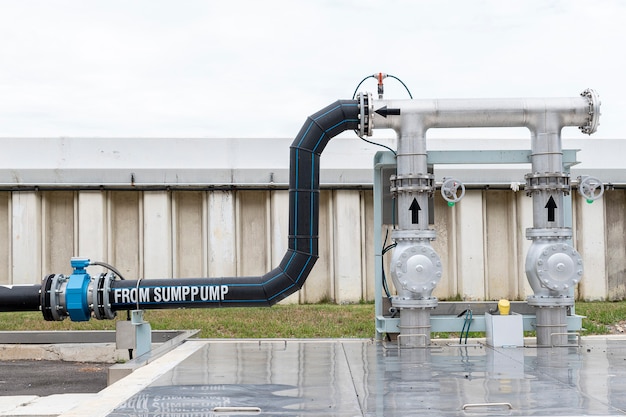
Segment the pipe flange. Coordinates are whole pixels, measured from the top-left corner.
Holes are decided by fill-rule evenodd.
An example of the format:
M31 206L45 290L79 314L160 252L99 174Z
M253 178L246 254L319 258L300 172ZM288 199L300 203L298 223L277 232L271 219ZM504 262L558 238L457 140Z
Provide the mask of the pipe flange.
M401 309L432 309L436 308L438 304L438 300L436 297L432 297L421 299L416 299L400 297L392 297L391 302L393 307Z
M435 190L434 181L434 174L404 174L402 175L390 175L390 191L393 196L406 192L417 192L428 193L430 197Z
M553 173L530 173L525 175L526 184L525 187L526 195L531 196L536 191L562 191L564 195L568 195L570 191L570 177L569 173L559 172Z
M116 317L116 312L112 311L109 299L109 295L111 288L111 283L115 278L115 274L111 273L101 273L98 278L91 281L89 291L91 299L91 308L95 319L102 320L110 320Z
M68 314L64 307L65 303L65 288L67 285L67 278L62 274L51 274L44 278L40 295L40 303L43 317L47 321L63 321L68 315Z
M574 297L564 296L559 296L555 297L549 296L537 296L533 295L527 297L527 301L528 305L535 307L544 308L561 307L565 307L574 306L575 302Z
M361 93L361 91L358 95L359 107L359 137L372 136L373 125L372 116L373 107L371 93Z
M436 230L430 229L420 229L418 230L396 230L392 231L391 238L395 241L399 242L404 241L420 241L424 240L431 241L436 239Z
M571 239L573 235L571 228L527 228L526 231L526 237L528 240L547 239L560 239L562 240Z
M588 100L589 106L589 117L586 124L578 127L582 132L582 133L590 135L596 131L599 124L600 110L601 101L599 100L599 96L594 90L590 89L585 89L580 95Z

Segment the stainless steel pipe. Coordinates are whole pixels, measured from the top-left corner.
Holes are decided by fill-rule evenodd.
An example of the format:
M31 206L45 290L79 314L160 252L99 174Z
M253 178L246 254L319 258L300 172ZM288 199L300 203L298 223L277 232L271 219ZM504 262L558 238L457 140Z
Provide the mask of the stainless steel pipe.
M400 314L413 314L420 309L428 310L436 307L437 301L431 294L441 275L441 261L429 244L436 236L434 231L428 229L428 199L434 190L432 177L428 174L426 132L433 128L509 127L527 127L531 134L531 158L532 172L527 175L527 194L533 198L533 228L528 229L527 237L533 241L526 260L527 277L536 295L529 297L529 302L539 307L555 307L559 312L574 302L570 295L572 286L576 284L582 275L582 261L579 254L568 243L572 231L564 227L563 197L570 193L569 174L563 172L561 131L564 126L578 126L583 133L592 134L598 127L600 103L597 94L592 90L585 90L580 96L568 98L460 99L420 100L375 100L361 95L361 134L371 134L372 129L393 129L398 136L397 174L391 181L398 203L398 228L391 237L398 242L391 260L391 274L399 296L392 299L392 304L400 309ZM562 313L553 321L562 323ZM538 314L538 319L555 315ZM537 323L549 328L551 323Z

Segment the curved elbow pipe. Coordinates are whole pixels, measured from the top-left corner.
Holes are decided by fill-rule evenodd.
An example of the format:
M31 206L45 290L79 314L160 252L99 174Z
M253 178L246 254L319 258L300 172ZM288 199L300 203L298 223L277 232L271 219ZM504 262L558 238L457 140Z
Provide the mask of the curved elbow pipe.
M359 122L359 106L356 100L340 100L308 117L290 148L289 220L288 250L277 267L262 276L182 279L150 279L139 281L112 281L109 296L111 310L126 310L130 308L152 308L251 306L249 305L270 306L287 297L301 288L318 258L319 192L320 155L331 138L344 131L357 129Z
M355 100L340 100L308 117L290 148L289 215L288 249L278 267L261 276L206 278L115 280L113 274L102 274L98 277L90 277L85 269L90 263L89 259L72 258L73 274L68 277L61 274L47 275L41 284L21 287L0 286L0 311L31 311L41 309L45 320L62 320L68 316L74 321L87 321L92 313L97 319L112 319L115 311L144 308L149 309L225 307L246 306L270 306L301 289L318 257L319 197L320 155L331 138L347 130L359 129L359 103Z

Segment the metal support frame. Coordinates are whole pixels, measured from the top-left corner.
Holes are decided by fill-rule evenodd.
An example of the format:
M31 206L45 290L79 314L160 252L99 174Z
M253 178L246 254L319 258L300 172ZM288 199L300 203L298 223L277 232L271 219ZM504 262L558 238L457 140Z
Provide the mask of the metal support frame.
M375 316L376 340L382 340L385 333L400 333L399 324L401 320L397 317L390 317L383 311L384 307L382 281L383 261L382 246L383 207L384 179L382 175L383 169L393 169L396 165L396 159L393 153L388 151L376 152L374 159L374 181L373 185L374 197L375 296ZM531 150L452 150L450 151L428 151L428 166L443 164L518 164L531 162ZM431 321L431 332L458 332L463 323L463 318L459 318L454 315L438 315L434 312ZM576 159L577 150L567 150L563 149L563 171L569 173L571 167L579 163ZM563 198L564 211L564 227L573 227L571 194ZM567 331L579 331L582 327L582 317L576 315L572 306L571 315L567 316ZM474 315L471 325L472 331L485 332L484 316ZM524 331L535 331L536 317L531 314L523 314ZM463 305L468 302L458 302Z
M131 314L131 320L123 321L118 321L116 324L116 345L117 349L133 349L137 358L151 351L151 342L152 338L151 331L151 327L149 322L144 321L143 317L144 311L142 310L134 310L130 312Z

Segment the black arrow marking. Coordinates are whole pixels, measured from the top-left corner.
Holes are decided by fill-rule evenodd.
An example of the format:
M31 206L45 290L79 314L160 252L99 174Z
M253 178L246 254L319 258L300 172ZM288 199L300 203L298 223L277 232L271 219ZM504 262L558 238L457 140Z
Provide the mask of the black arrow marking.
M409 209L412 213L412 224L418 224L419 222L419 212L421 209L416 199L414 198L411 205L410 205Z
M387 106L383 106L383 107L376 110L374 112L386 118L389 115L400 115L401 113L400 109L398 108L389 108L388 110Z
M548 221L550 222L554 222L555 220L555 210L557 206L552 196L551 195L545 207L546 208L548 209Z

